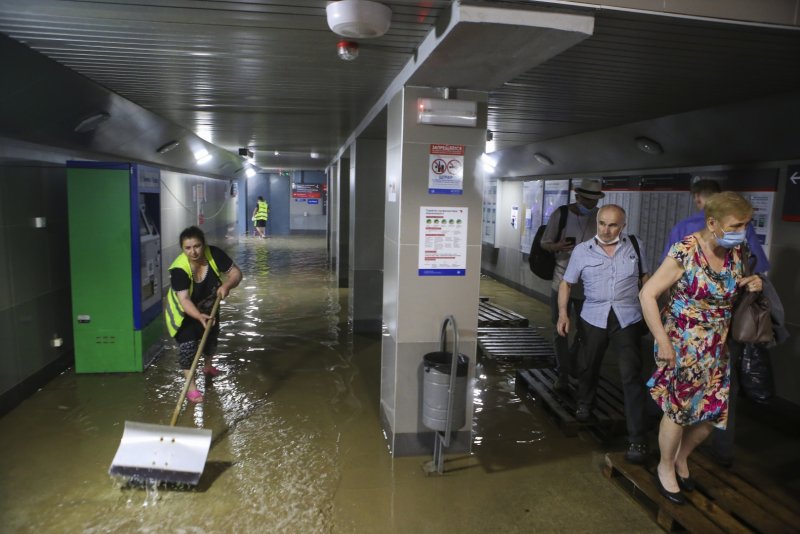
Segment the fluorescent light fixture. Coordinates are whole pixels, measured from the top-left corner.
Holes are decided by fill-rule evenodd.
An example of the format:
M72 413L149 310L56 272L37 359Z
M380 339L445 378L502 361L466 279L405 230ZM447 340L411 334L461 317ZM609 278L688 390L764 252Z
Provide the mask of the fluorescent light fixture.
M320 154L317 152L311 152L310 155L311 158L314 159L318 159L320 158Z
M489 156L485 153L484 153L479 157L483 165L484 171L490 174L495 171L497 165L497 161L493 158Z
M194 155L198 164L204 164L210 161L214 157L205 149L201 149L194 152Z
M247 167L245 170L245 174L247 178L251 178L257 174L257 172L251 167Z
M74 129L75 132L80 133L85 133L94 130L102 123L106 121L110 118L110 114L106 112L100 112L83 119Z
M417 100L418 112L418 123L423 124L470 127L475 127L477 123L477 102L451 99L440 99L420 98Z
M176 148L180 145L180 141L176 140L172 140L159 147L156 151L160 154L164 154Z
M553 161L547 156L539 152L537 152L533 154L534 159L538 162L543 165L549 166L553 165Z
M638 149L646 153L653 155L659 155L663 153L663 149L661 145L657 142L649 138L643 136L635 138L636 145Z

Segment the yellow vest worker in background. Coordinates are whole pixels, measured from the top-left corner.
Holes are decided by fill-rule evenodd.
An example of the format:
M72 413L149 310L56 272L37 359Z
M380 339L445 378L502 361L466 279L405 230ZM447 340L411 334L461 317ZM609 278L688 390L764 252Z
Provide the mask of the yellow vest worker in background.
M268 218L268 205L264 200L262 196L259 196L257 202L257 206L254 210L252 218L255 224L255 229L259 237L264 238L265 234L266 223Z

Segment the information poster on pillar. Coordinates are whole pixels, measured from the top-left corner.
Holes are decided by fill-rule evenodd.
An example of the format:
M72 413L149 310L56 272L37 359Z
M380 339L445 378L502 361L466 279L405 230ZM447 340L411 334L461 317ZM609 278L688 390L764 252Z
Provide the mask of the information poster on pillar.
M420 210L420 226L418 276L465 276L466 271L468 207L428 207L422 206Z
M463 166L465 149L465 145L437 144L431 144L429 158L429 194L444 194L459 195L463 194Z

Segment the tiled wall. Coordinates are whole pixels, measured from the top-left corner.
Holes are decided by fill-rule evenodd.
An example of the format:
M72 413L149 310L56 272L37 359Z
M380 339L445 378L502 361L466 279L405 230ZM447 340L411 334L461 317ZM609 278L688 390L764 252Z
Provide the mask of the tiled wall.
M0 167L0 395L8 393L23 380L68 356L72 343L69 282L70 278L68 248L66 193L66 169L62 166L38 166L18 164L6 164ZM55 334L64 340L62 347L50 346ZM44 216L46 227L35 228L34 219Z

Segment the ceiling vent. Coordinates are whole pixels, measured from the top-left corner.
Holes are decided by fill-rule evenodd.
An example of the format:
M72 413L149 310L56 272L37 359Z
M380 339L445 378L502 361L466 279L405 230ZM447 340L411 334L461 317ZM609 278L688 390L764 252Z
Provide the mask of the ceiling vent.
M347 38L375 38L384 35L389 28L391 20L391 10L386 6L377 2L366 0L340 0L329 4L326 8L328 25L334 33Z

